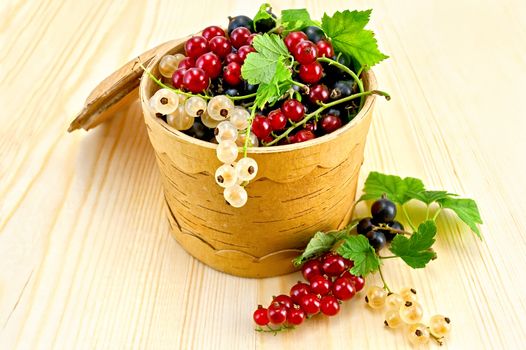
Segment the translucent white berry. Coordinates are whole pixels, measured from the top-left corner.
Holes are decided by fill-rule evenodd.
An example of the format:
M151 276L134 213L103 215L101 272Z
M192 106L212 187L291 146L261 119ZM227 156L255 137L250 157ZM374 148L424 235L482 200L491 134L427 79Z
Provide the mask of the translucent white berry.
M417 293L415 289L413 288L408 287L403 289L398 294L406 301L417 301Z
M259 143L257 136L254 133L250 132L248 147L258 147ZM244 130L240 132L236 141L237 145L242 147L244 146L246 137L246 131Z
M410 326L407 331L407 336L410 342L414 345L424 345L428 343L430 338L430 336L429 331L425 325L420 323L417 323Z
M403 321L408 324L413 324L418 323L422 320L423 314L423 309L421 305L417 302L406 301L400 308L399 311L400 316Z
M228 97L224 95L215 96L208 102L207 111L211 118L215 120L222 121L228 119L234 109L234 105L232 101Z
M386 297L388 292L384 289L380 287L376 286L372 286L368 288L366 295L366 301L371 308L377 309L382 308L385 304Z
M446 336L450 333L451 329L451 322L449 318L441 315L435 315L431 317L429 324L429 330L431 334L437 338L441 338Z
M249 124L248 119L250 118L250 114L247 109L244 108L240 106L236 106L232 112L230 118L230 122L239 130L243 130L247 128Z
M386 304L388 308L393 309L397 309L397 311L404 302L404 300L399 294L395 293L392 293L388 295L386 299Z
M232 186L224 189L224 197L227 202L232 206L237 208L241 207L245 205L248 199L248 195L246 191L242 186L238 185L234 185Z
M172 113L176 110L179 104L179 99L177 94L169 89L164 88L157 91L150 99L150 105L152 109L156 112L164 115Z
M188 115L192 117L200 117L205 111L207 107L207 105L206 101L202 98L198 96L193 96L189 98L188 98L185 103L185 110Z
M238 135L238 131L232 123L228 121L223 121L219 123L215 129L215 137L218 142L227 141L236 141Z
M194 122L194 118L189 116L185 111L184 105L180 105L175 112L166 116L167 123L174 128L178 130L188 130L193 126Z
M243 180L244 181L249 181L253 179L254 179L257 174L258 168L257 162L254 159L246 157L241 159L240 159L235 166L236 168L239 179Z
M220 121L215 120L210 117L206 111L201 115L201 120L204 125L209 128L212 129L216 128Z
M215 173L215 177L216 183L220 186L225 188L230 187L237 184L238 180L237 173L233 165L228 164L224 164L217 169Z
M234 162L237 158L238 154L238 146L232 141L224 141L219 143L216 150L217 158L222 162L226 164L230 164Z
M397 328L404 324L403 323L402 319L400 317L398 309L392 309L386 312L384 324L390 328Z
M179 63L186 57L184 55L177 53L179 54L171 55L167 55L163 56L159 62L159 71L163 76L167 78L171 78L174 72L178 67Z

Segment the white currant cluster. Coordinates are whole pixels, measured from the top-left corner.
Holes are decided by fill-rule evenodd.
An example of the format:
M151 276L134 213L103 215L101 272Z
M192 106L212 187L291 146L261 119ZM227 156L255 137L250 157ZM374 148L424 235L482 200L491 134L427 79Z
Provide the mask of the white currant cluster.
M234 207L241 207L246 204L248 196L244 186L249 181L255 178L258 170L258 165L254 159L245 157L236 162L239 152L238 147L244 146L247 130L250 126L250 113L244 108L240 106L235 106L231 99L224 95L213 96L208 102L200 96L192 96L188 98L169 89L164 88L157 91L150 99L150 105L154 112L166 115L166 120L168 124L178 130L186 130L192 127L195 118L201 118L202 123L209 128L215 128L215 138L218 143L216 151L217 158L223 163L215 172L215 180L219 186L224 187L224 197L227 202ZM250 132L249 146L258 146L258 138Z
M434 315L430 320L428 326L422 323L424 311L420 303L418 303L416 290L412 288L404 288L398 293L388 293L384 288L377 286L371 286L367 291L365 300L370 307L374 309L380 309L387 306L388 310L385 315L385 319L384 324L388 327L394 329L407 325L406 330L406 334L410 342L415 345L425 345L432 338L441 345L445 337L450 333L451 327L450 319L441 315Z

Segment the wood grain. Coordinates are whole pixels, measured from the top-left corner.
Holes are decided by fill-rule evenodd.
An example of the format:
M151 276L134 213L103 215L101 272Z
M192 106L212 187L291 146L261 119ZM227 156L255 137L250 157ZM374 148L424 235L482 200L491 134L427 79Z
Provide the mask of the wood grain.
M339 317L312 319L309 325L276 337L253 333L250 314L257 303L267 303L273 294L286 291L299 274L261 280L235 278L212 270L192 258L170 237L159 175L137 102L117 112L120 116L88 133L66 134L66 128L92 88L115 69L147 49L213 24L221 24L228 14L255 12L258 2L171 1L10 1L0 3L0 106L0 312L0 349L92 349L150 348L243 349L310 348L339 349L346 347L404 349L409 347L401 333L383 330L381 314L368 310L358 298L349 303ZM447 215L439 220L438 259L424 271L410 271L397 261L385 264L385 274L395 289L409 285L417 287L428 316L436 312L448 314L455 324L452 336L443 349L521 349L526 339L526 273L526 224L525 107L522 96L526 78L526 4L521 1L382 1L353 1L357 9L374 8L372 25L383 48L392 57L375 70L381 88L392 93L393 100L379 103L368 140L361 181L371 169L423 178L430 187L461 193L477 199L485 222L482 242ZM348 1L281 1L278 9L307 6L315 16L350 6ZM365 207L358 207L356 215L365 214Z

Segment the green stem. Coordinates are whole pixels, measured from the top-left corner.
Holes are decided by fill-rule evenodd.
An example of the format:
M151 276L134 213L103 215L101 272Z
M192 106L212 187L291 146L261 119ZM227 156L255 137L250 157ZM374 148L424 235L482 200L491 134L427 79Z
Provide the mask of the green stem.
M437 221L436 220L438 216L442 210L441 206L435 213L432 219L433 221Z
M303 88L308 90L309 89L308 85L298 82L294 80L290 80L292 84Z
M407 221L412 230L416 232L417 230L414 225L409 216L404 205L401 205L402 210Z
M248 126L246 130L245 137L245 139L243 147L243 157L245 158L247 157L248 147L250 140L250 135L252 123L255 116L255 113L256 109L254 105L251 110L251 113L248 122Z
M319 108L311 113L307 114L300 122L294 123L284 132L280 136L276 138L272 141L266 144L266 146L270 146L275 144L282 139L286 137L296 128L305 124L314 117L319 114L324 110L331 107L351 100L357 98L364 96L375 94L382 96L389 100L390 96L386 93L378 90L371 90L351 95L346 97L326 104L322 104Z
M257 94L258 93L254 93L250 94L241 96L226 96L233 100L233 101L238 100L248 99L256 96Z
M367 67L368 66L364 65L363 66L362 65L356 74L359 78L362 73Z
M406 231L394 229L384 224L381 224L384 226L379 226L373 225L372 231L378 231L383 230L388 231L392 233L406 235L410 236L411 234L411 233Z
M428 204L426 208L426 222L429 218L430 212L430 205Z
M380 259L389 259L398 258L398 256L393 255L391 256L379 256Z
M383 288L389 292L390 293L392 293L391 290L387 284L382 272L380 265L379 267L379 274L384 285L383 284Z
M325 62L329 64L329 65L333 65L337 67L341 70L350 75L351 75L356 82L360 93L364 92L364 88L363 83L359 76L346 66L334 60L330 59L326 57L322 57L317 59L319 60L317 61ZM361 109L363 106L365 99L361 96L359 109Z

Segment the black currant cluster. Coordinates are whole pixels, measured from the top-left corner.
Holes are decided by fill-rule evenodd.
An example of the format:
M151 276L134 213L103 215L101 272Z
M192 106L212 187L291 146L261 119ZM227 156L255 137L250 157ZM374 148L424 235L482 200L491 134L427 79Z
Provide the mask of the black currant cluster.
M390 242L394 239L398 231L403 231L404 229L403 225L395 219L397 212L396 204L384 197L374 202L371 208L371 213L372 217L367 217L360 220L357 226L357 233L363 235L368 238L370 244L378 251L385 247Z

